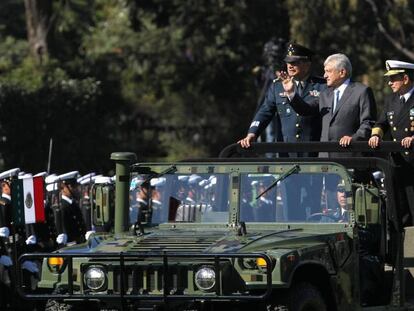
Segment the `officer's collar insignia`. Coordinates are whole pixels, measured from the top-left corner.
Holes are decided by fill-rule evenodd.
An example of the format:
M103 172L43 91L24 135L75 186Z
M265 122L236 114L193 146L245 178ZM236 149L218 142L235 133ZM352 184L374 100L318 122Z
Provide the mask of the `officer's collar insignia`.
M313 90L309 92L311 96L315 97L319 97L320 93L320 92L316 90Z
M414 116L414 108L411 108L409 114L410 116Z
M287 97L287 96L285 92L282 92L278 94L280 95L278 96L283 97Z
M388 116L393 116L394 115L394 111L390 111L388 112L387 113Z

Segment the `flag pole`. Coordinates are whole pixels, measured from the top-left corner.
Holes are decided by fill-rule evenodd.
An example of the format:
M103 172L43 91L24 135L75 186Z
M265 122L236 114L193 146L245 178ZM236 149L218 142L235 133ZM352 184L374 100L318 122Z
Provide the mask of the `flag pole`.
M49 175L50 171L51 162L52 154L53 142L53 138L50 138L49 145L48 161L47 166L47 172Z

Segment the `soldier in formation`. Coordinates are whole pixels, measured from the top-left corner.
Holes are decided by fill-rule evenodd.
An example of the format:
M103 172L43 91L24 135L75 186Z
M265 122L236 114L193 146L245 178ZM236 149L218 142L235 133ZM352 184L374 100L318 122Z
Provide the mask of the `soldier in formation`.
M60 190L60 202L59 206L55 211L55 223L57 231L57 236L56 241L60 247L68 243L77 244L85 241L85 226L81 211L78 203L79 197L79 192L77 180L79 174L76 170L59 176Z

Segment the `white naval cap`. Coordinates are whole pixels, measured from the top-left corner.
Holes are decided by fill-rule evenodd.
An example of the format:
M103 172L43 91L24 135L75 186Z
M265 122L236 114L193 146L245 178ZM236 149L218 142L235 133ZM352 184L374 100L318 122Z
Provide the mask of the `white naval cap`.
M52 175L48 175L45 179L46 186L46 190L49 192L58 190L58 184L56 182L58 179L58 175L54 174L50 174Z
M0 174L0 180L6 179L10 179L10 178L18 175L20 171L20 169L19 168L15 168L8 170L1 173Z
M386 63L386 68L387 72L383 75L386 76L390 76L402 73L404 73L408 71L414 70L414 64L412 63L405 62L396 60L386 60L385 65Z
M194 174L193 174L189 177L188 182L191 185L198 184L198 183L202 178L201 176Z
M57 175L53 173L53 174L48 175L45 179L46 184L54 183L57 180L58 176Z
M77 178L79 177L79 172L77 171L72 171L67 173L59 175L58 177L58 181L60 181L64 183L73 183L77 182Z
M86 184L91 183L93 182L93 178L96 174L93 172L90 173L85 175L84 175L78 178L77 177L77 182L82 185Z
M21 179L30 178L34 176L30 173L25 173L20 175L19 173L18 179Z
M166 183L166 178L164 177L158 177L160 178L155 178L151 179L150 184L153 187L160 187L165 185Z
M40 172L34 175L33 177L42 177L46 178L48 175L49 174L45 171L41 172Z
M179 181L183 182L187 182L189 180L189 176L187 175L179 175L178 178Z
M102 175L95 178L94 183L97 184L111 184L113 183L112 178L107 176L102 176Z

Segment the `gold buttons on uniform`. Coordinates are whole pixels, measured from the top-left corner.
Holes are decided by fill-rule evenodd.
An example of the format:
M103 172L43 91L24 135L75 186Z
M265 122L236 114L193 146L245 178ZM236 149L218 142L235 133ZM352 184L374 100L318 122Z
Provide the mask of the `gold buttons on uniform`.
M408 132L408 128L405 128L404 131L407 132Z
M296 138L299 138L301 136L298 134L296 134Z
M393 127L393 131L396 131L398 129L395 127Z
M299 127L299 125L300 124L296 123L296 127Z
M394 138L393 141L397 141L398 140Z
M405 155L409 155L409 152L405 152L404 151Z

